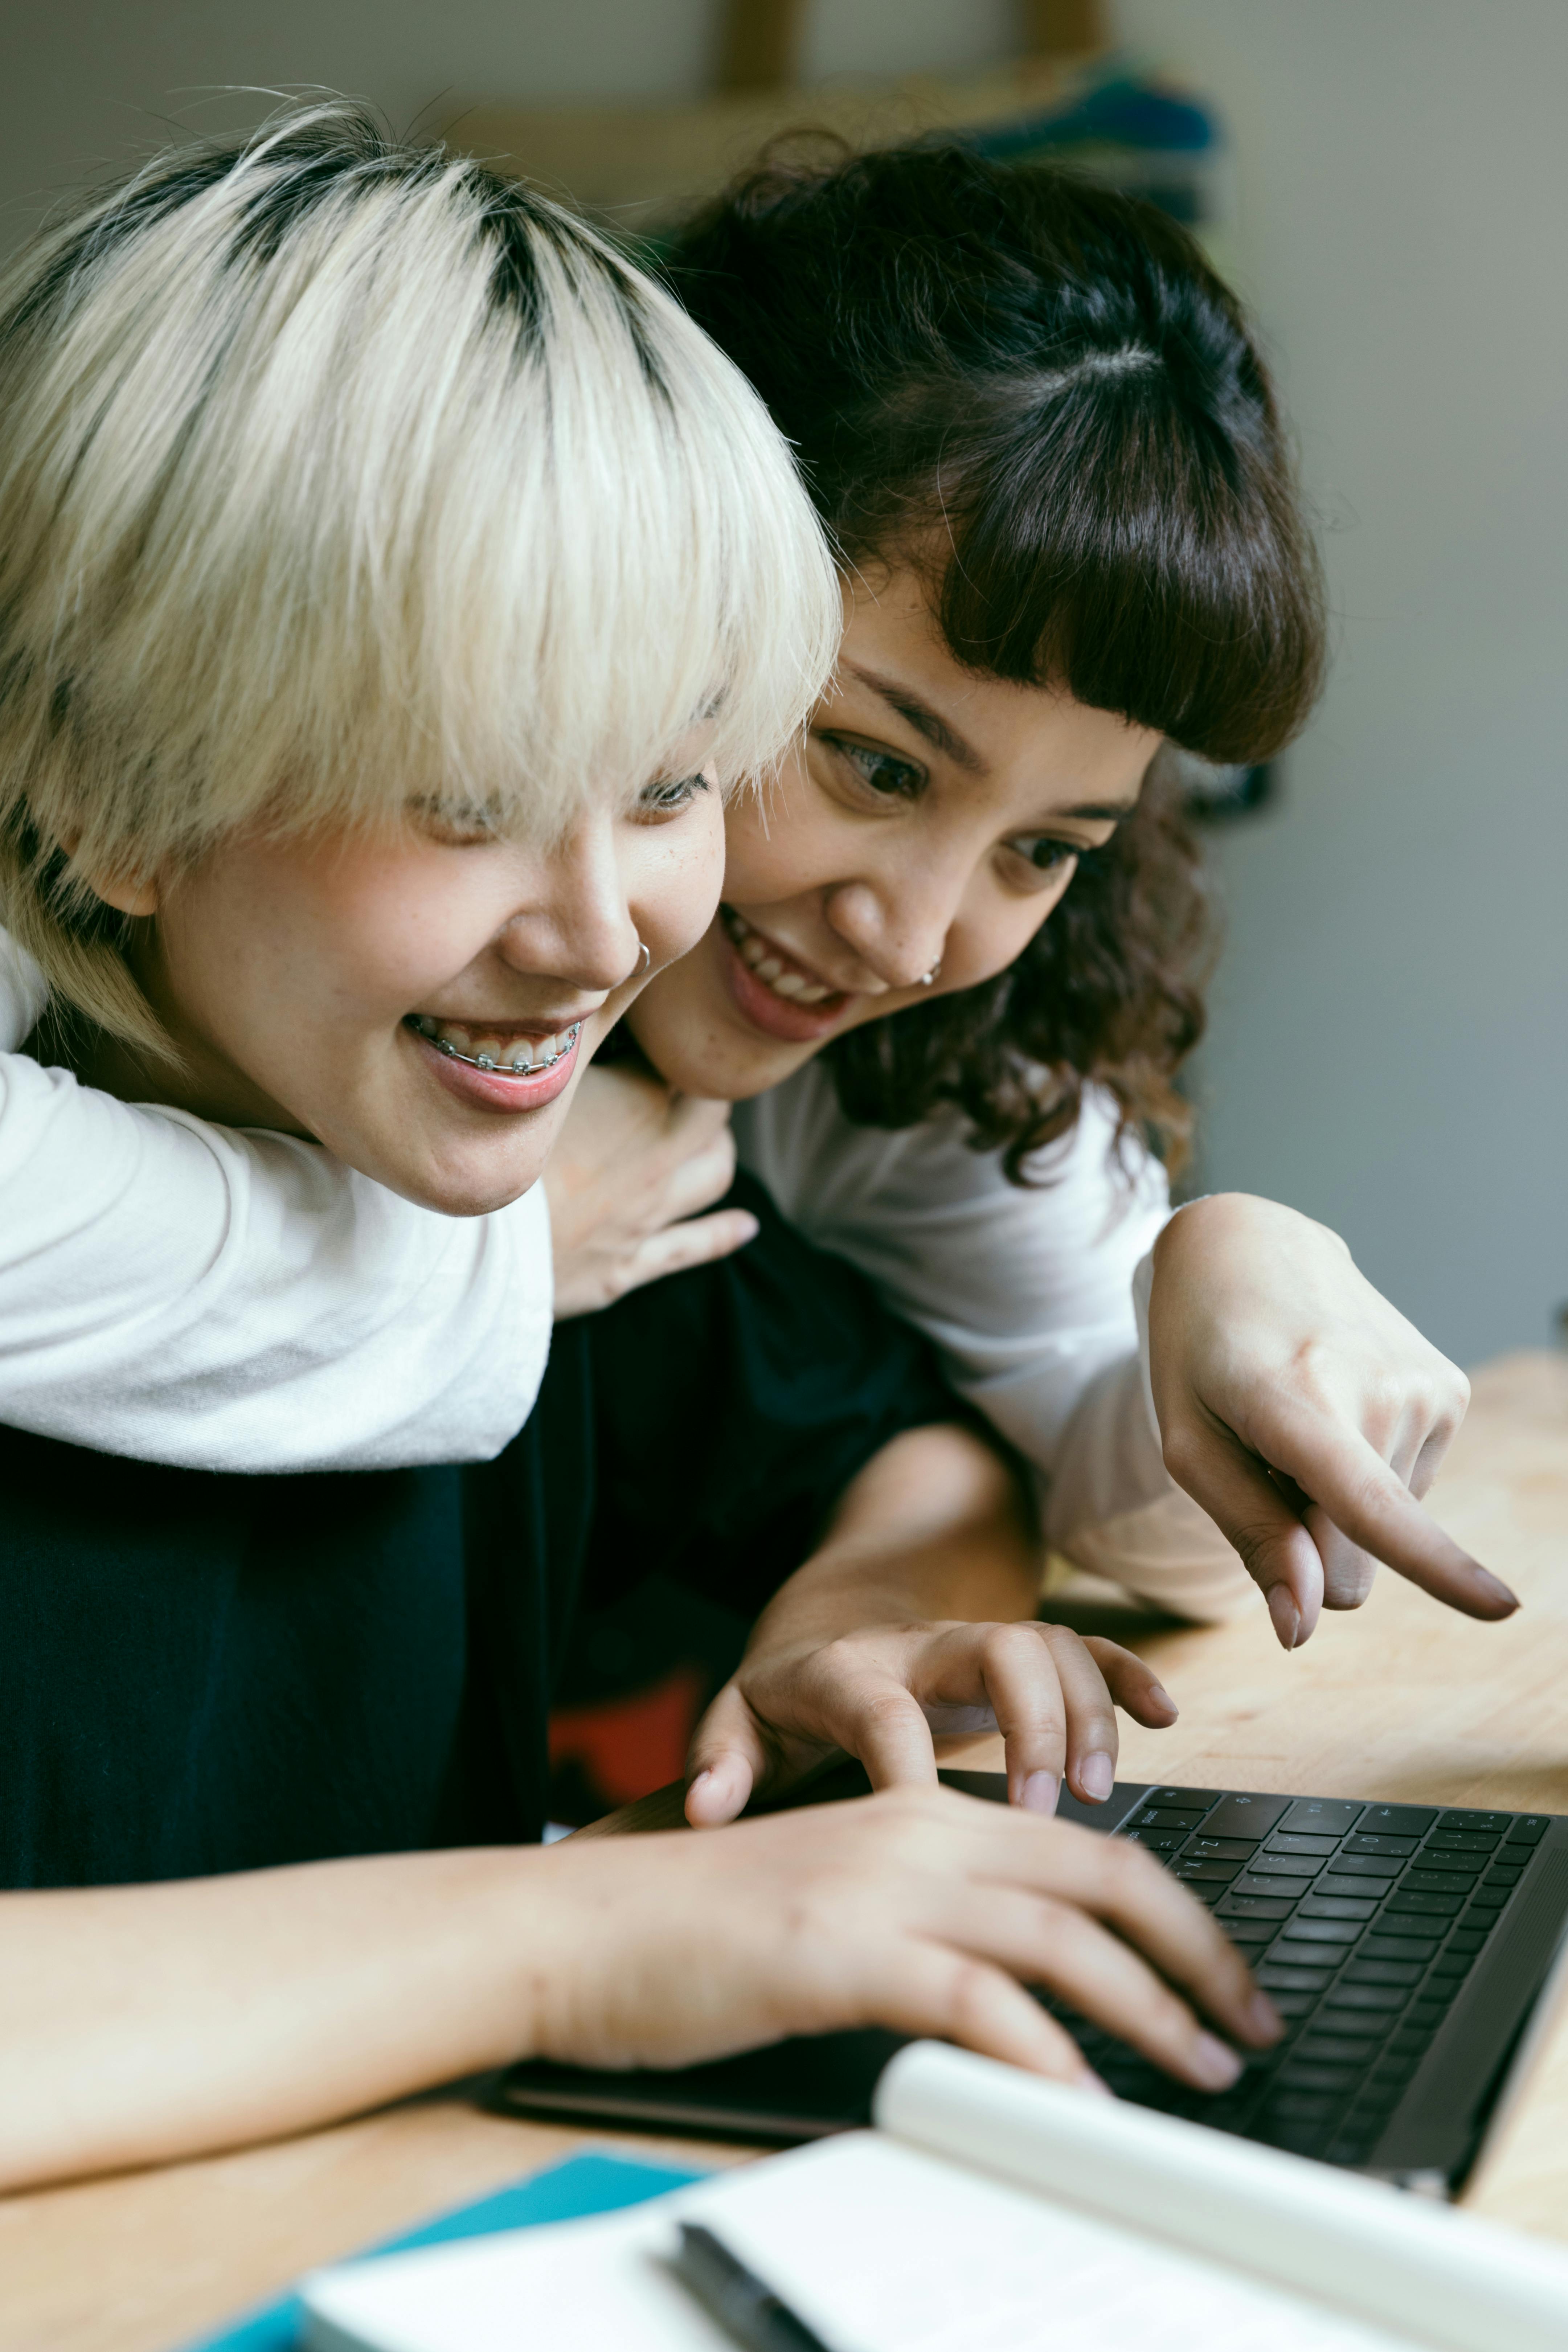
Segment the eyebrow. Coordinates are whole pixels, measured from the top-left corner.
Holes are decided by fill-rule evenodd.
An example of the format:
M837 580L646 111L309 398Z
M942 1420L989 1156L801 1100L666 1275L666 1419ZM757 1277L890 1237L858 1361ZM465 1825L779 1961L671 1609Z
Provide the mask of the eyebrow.
M842 667L866 685L919 733L969 772L987 773L987 762L937 710L910 690L856 663L845 662ZM1100 821L1117 823L1130 814L1139 803L1136 793L1129 799L1113 803L1083 804L1053 813L1053 820Z
M961 767L974 773L986 773L987 762L940 713L911 690L858 665L846 661L844 668L866 685L916 731Z

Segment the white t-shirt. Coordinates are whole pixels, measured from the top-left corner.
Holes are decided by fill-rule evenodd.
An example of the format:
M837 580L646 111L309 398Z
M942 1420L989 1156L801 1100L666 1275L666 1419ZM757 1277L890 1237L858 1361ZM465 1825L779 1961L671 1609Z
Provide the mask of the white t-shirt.
M1225 1616L1258 1598L1231 1546L1165 1471L1146 1368L1146 1315L1152 1244L1171 1213L1164 1170L1142 1153L1123 1171L1112 1150L1116 1117L1107 1097L1089 1093L1074 1132L1042 1154L1034 1171L1050 1181L1025 1188L1007 1181L999 1152L975 1152L957 1110L895 1132L855 1126L840 1112L829 1071L818 1061L735 1112L740 1157L805 1233L867 1272L888 1302L933 1339L952 1381L1039 1471L1045 1528L1050 1546L1078 1564L1194 1617Z
M346 1167L319 1146L266 1130L233 1130L171 1108L125 1104L17 1053L44 1001L36 971L0 932L0 1421L38 1434L174 1466L247 1472L374 1468L493 1458L527 1421L543 1372L552 1317L550 1234L543 1186L489 1216L458 1220L419 1208Z

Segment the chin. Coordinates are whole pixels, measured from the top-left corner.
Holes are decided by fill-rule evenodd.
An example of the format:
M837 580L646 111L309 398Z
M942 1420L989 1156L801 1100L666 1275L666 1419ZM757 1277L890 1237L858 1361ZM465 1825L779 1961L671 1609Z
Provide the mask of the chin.
M417 1205L442 1215L456 1218L479 1217L506 1207L527 1193L542 1175L542 1161L521 1171L383 1171L376 1180Z

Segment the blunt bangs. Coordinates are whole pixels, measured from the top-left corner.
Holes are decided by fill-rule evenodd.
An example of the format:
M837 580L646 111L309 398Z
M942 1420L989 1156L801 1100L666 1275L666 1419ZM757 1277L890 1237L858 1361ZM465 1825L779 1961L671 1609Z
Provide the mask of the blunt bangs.
M1314 565L1298 528L1293 501L1278 496L1269 463L1241 434L1223 438L1184 415L1167 367L1131 352L1104 366L1083 363L1009 395L1000 414L975 423L956 479L943 475L945 531L932 592L944 635L959 661L1017 683L1064 687L1080 704L1117 713L1215 762L1264 761L1298 732L1320 690L1322 635Z
M1058 686L1217 761L1268 758L1300 728L1321 685L1324 632L1321 573L1271 385L1242 310L1185 232L1150 205L1045 166L995 164L959 147L928 142L824 164L819 146L795 159L784 146L694 220L675 244L671 276L692 313L750 374L789 438L844 562L912 561L924 573L951 651L966 666L1020 683Z
M564 210L444 151L393 148L363 110L337 103L291 110L241 146L163 159L61 223L12 266L0 301L0 914L71 1003L117 1032L150 1042L150 1020L84 877L149 877L248 824L289 831L395 822L413 795L471 803L499 827L549 844L589 801L626 801L697 746L727 782L766 772L796 732L830 670L840 621L837 591L819 526L762 402L669 298Z

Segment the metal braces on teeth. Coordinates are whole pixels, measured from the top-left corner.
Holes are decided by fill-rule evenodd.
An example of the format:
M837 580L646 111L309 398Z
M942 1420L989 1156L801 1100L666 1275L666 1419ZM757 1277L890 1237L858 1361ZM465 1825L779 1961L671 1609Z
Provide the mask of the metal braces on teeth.
M563 1033L567 1042L559 1051L532 1063L527 1069L518 1069L512 1065L498 1063L492 1056L466 1055L451 1045L431 1034L416 1016L409 1016L409 1024L434 1045L443 1055L489 1073L498 1072L511 1076L538 1076L556 1066L575 1047L583 1024L579 1020Z

